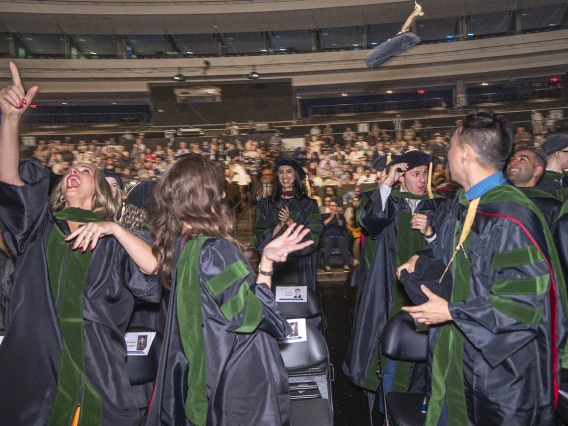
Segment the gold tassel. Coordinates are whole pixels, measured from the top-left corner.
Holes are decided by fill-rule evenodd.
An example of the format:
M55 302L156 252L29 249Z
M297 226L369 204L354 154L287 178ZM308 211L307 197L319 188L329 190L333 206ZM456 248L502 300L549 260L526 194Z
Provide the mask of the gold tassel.
M78 426L80 417L81 407L82 406L77 406L77 407L72 420L71 426Z
M387 159L386 164L388 165L392 160L392 156L390 152L388 152L387 155Z
M432 174L433 164L431 161L429 164L428 172L427 189L428 195L430 199L433 199L434 197L432 189Z
M471 230L475 217L476 211L480 201L480 196L470 202L466 215L463 228L459 238L458 243L452 256L440 279L439 278L439 283L442 283L444 277L454 260L456 255L460 249L464 251L464 256L465 254L467 258L463 244L466 240Z

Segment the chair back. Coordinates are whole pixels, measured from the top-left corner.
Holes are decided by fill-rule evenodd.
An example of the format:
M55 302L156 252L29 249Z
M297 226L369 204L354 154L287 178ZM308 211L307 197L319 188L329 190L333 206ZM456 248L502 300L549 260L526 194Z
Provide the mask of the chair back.
M153 382L156 378L161 350L163 337L161 332L145 327L132 327L127 329L127 333L151 333L155 332L156 333L147 355L127 355L126 360L126 367L130 383L134 386Z
M329 358L327 345L324 337L311 322L306 321L306 332L307 340L302 342L289 343L283 342L279 343L281 354L289 374L308 374L325 373L328 369Z
M402 311L391 318L384 328L380 338L381 353L387 357L396 360L412 362L425 362L427 358L428 348L428 332L420 332L416 331L416 325L414 319L406 312Z

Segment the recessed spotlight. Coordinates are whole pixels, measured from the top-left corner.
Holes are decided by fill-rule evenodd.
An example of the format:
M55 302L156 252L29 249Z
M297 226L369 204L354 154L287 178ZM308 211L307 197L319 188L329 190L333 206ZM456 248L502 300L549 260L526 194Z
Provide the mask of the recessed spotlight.
M60 103L63 105L67 105L69 103L65 102Z
M267 49L261 49L261 52L267 52Z
M346 97L349 95L346 93L342 93L341 95L342 97Z
M111 102L112 105L117 105L117 102Z
M483 86L487 86L490 84L487 82L482 82L481 85Z
M79 39L79 41L83 42L86 40L83 39Z
M378 43L376 42L371 42L370 44L374 46L378 45Z
M391 90L387 90L386 92L387 94L391 94L394 92Z
M30 41L34 40L32 38L28 37L26 37L26 40Z
M188 54L192 55L194 53L191 51L187 51L186 54Z
M476 34L473 33L468 33L468 36L472 37Z
M93 51L89 52L89 54L93 55L97 55L97 52L91 52Z
M300 96L296 96L297 99L302 99L302 97Z
M287 49L285 48L279 48L280 51L284 51Z
M359 44L353 44L353 47L359 47Z

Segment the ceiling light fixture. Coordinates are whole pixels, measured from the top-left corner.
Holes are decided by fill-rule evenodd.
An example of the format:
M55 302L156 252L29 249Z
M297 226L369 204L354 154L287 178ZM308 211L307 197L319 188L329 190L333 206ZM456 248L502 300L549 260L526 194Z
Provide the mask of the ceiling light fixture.
M252 70L247 76L248 79L257 79L261 76L256 72L256 68L253 64L252 69Z
M391 90L387 90L386 94L387 92L387 94L391 94L394 92Z
M181 71L181 67L178 67L178 74L173 76L172 79L177 82L181 82L185 81L185 77L182 73Z

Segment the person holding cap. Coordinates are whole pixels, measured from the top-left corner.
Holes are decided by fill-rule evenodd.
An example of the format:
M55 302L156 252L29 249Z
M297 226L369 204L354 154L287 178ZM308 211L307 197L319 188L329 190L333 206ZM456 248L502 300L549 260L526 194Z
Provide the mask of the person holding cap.
M434 199L429 186L429 166L432 160L432 155L413 149L402 155L394 156L389 164L379 156L374 165L379 180L384 179L378 188L364 193L358 207L356 217L364 235L363 264L358 273L358 296L352 337L342 369L355 384L375 392L380 384L376 373L378 358L378 338L388 320L397 313L408 303L403 287L396 277L396 269L410 256L423 248L427 240L436 238L431 224L441 199ZM385 372L386 391L406 391L424 386L418 379L420 372L409 363L397 362L388 361ZM400 189L392 188L399 185Z
M552 195L563 202L568 200L568 179L564 173L564 169L568 169L568 135L560 134L550 135L547 140L541 147L547 158L547 168L543 177L537 186L537 188L547 193Z

